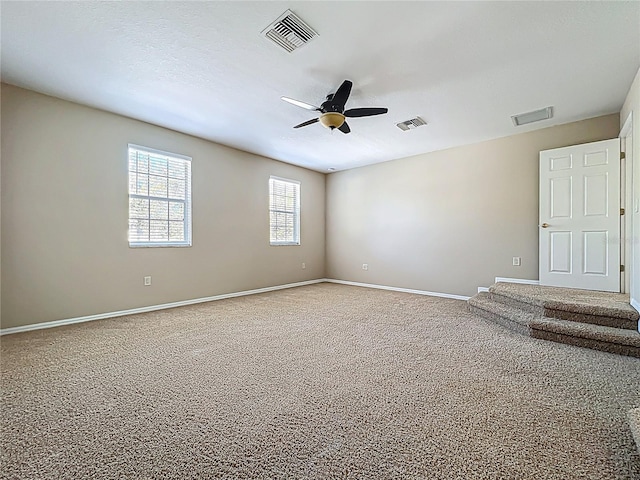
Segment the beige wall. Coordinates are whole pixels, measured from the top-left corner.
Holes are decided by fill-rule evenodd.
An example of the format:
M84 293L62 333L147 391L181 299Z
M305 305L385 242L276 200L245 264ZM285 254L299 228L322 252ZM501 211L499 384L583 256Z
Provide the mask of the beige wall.
M633 122L632 135L632 145L631 160L632 164L631 181L627 183L631 191L631 204L627 205L628 219L630 216L630 234L627 239L627 245L632 252L627 261L630 271L630 294L636 308L640 309L640 70L639 68L622 108L620 115L620 126L621 130L629 116L632 115ZM626 159L629 160L629 154Z
M1 203L2 213L2 328L12 327L178 301L320 278L325 274L325 175L247 153L162 128L6 85L2 85ZM127 143L137 144L192 157L193 244L191 248L129 248L127 241ZM301 246L269 247L268 224L268 179L271 174L301 181ZM152 287L142 286L145 274L153 277Z
M637 76L621 115L610 115L476 144L331 174L320 174L137 121L2 84L1 267L2 328L103 313L325 277L452 294L473 295L479 286L489 286L496 276L536 279L538 275L538 154L540 150L616 137L627 112L639 108ZM193 157L193 248L129 248L127 242L127 143L133 143ZM302 245L298 247L269 247L268 237L267 191L269 174L302 181ZM144 288L141 277L152 274L153 286ZM512 267L512 256L522 256L522 267Z
M618 137L620 116L614 114L494 140L331 174L327 178L327 274L329 278L452 294L472 296L478 287L491 285L496 276L529 279L538 279L538 154L541 150ZM523 258L521 267L511 266L514 255ZM364 263L368 264L368 271L361 269Z

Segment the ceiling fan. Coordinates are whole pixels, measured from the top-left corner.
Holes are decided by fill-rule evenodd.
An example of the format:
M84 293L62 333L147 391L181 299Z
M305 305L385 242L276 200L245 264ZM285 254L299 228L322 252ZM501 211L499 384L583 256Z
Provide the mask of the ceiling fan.
M340 86L335 93L327 95L326 100L322 103L320 107L290 98L282 96L282 100L305 109L315 111L321 112L320 117L309 120L293 127L294 128L299 128L319 122L324 126L332 130L337 129L346 134L350 133L351 129L344 119L348 118L363 117L384 114L388 112L387 108L370 107L366 108L356 108L345 110L345 105L350 94L353 85L351 81L345 80Z

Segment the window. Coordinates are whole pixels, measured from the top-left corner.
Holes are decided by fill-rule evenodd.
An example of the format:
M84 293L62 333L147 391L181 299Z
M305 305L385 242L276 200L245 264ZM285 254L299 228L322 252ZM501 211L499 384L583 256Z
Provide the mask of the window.
M191 158L141 147L129 144L129 245L134 247L145 246L191 246Z
M300 245L300 183L296 181L283 179L271 176L269 182L270 233L270 241L271 245Z

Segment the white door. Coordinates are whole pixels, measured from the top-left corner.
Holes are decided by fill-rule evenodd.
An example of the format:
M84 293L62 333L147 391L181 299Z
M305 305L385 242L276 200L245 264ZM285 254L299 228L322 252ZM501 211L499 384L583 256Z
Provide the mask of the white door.
M546 285L615 292L620 292L620 140L615 139L540 152L539 267L540 284Z

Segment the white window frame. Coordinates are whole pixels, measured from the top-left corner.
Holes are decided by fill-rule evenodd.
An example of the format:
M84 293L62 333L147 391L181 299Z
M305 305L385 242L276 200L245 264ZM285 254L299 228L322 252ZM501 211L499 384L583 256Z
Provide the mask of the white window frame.
M269 181L269 237L271 246L298 246L301 244L300 223L301 199L301 193L300 182L295 180L274 176L270 176ZM294 185L297 191L296 194L296 204L293 211L285 210L280 210L273 208L273 199L272 182L282 182ZM274 226L271 221L271 216L273 212L289 215L293 215L293 240L282 241L274 240L273 237L273 228Z
M183 211L184 240L176 241L166 240L168 241L132 241L129 235L129 246L133 248L144 247L188 247L192 246L192 209L191 186L191 166L192 158L184 155L159 150L134 144L128 144L127 155L127 167L129 183L129 200L135 198L176 202L184 204ZM151 195L147 186L147 194L140 194L131 191L131 177L132 173L129 168L129 164L131 156L131 150L135 150L146 153L163 157L174 160L184 161L185 171L185 198L183 199L170 197L167 190L167 196L155 196ZM128 222L132 221L132 213L129 201L128 214ZM167 180L172 178L167 171ZM167 222L169 222L169 212L167 212ZM151 220L149 211L148 218ZM163 178L164 175L157 175Z

